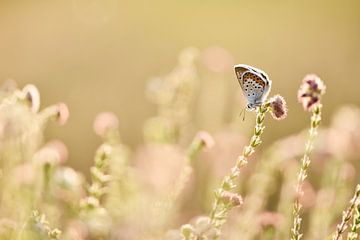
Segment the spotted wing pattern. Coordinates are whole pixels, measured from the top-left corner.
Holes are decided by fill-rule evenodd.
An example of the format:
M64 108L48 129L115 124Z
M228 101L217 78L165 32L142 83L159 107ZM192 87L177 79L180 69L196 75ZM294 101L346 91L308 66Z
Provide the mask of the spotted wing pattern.
M235 66L235 72L237 76L239 82L244 94L248 101L252 106L258 106L264 102L269 92L271 86L271 82L268 77L266 73L259 69L244 64L240 64Z

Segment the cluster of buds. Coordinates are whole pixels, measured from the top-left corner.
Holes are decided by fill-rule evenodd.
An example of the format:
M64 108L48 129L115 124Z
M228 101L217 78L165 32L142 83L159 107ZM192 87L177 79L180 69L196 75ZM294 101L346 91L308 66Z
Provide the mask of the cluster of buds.
M284 98L280 95L276 95L269 99L269 102L270 112L273 118L277 120L282 120L286 118L287 114L287 105Z
M233 206L234 207L238 207L242 205L243 203L243 198L239 194L227 191L223 191L225 192L222 192L221 200L225 203L224 204Z
M303 80L303 84L300 87L299 91L298 92L298 98L299 102L303 105L303 108L307 111L312 111L316 105L320 104L320 100L322 95L325 93L326 87L322 80L316 75L314 74L309 74L308 76L307 74Z
M100 200L102 196L106 193L108 189L107 184L111 179L110 175L106 174L112 152L112 148L109 144L104 144L99 147L96 153L95 160L95 165L90 169L92 182L90 186L87 189L88 193L87 197L81 200L80 204L80 208L83 210L97 209L96 208L100 207Z
M61 232L60 230L56 228L52 229L44 214L41 214L37 211L33 211L32 215L32 219L34 223L34 226L37 231L40 235L44 235L48 237L48 238L52 240L56 240L60 239Z
M186 224L181 227L181 235L184 237L182 238L188 240L197 239L214 239L218 236L219 236L220 232L218 229L214 228L209 217L198 217L194 222L193 224Z
M94 121L93 128L96 134L103 138L109 137L113 133L117 132L119 125L119 121L117 117L114 113L110 112L103 112L99 114L98 114Z

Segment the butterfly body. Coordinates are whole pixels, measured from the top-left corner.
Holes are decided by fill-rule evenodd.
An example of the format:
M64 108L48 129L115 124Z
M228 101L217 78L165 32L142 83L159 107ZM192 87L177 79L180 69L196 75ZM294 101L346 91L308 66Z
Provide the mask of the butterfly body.
M271 87L271 81L268 76L265 72L261 70L251 66L243 64L239 64L234 67L236 75L242 90L248 102L247 106L247 110L252 110L259 106L263 104L267 97L270 91Z

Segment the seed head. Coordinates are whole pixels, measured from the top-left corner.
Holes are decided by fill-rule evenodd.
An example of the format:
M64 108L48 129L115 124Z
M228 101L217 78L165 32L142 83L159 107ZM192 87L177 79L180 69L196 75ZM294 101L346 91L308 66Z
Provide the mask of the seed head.
M306 75L300 88L298 91L298 98L299 102L303 105L305 111L312 111L315 105L319 104L320 102L321 96L325 93L326 87L322 80L316 75L314 74L308 74L310 75Z

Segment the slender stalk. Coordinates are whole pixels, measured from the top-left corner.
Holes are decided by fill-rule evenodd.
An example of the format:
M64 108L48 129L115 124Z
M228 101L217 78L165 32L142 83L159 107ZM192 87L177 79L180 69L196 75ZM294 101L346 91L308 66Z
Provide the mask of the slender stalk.
M199 132L195 137L188 148L186 153L185 162L183 167L178 178L174 184L173 190L171 192L167 197L160 202L159 207L160 208L155 211L158 227L152 227L153 235L160 235L167 226L172 222L172 218L178 209L178 201L180 196L183 192L186 186L190 179L191 175L193 171L193 163L198 153L205 149L211 148L213 144L213 138L206 132ZM156 230L161 230L157 232Z
M296 196L293 207L293 226L291 230L291 240L300 240L303 234L300 233L302 218L301 220L300 211L302 206L299 200L302 194L302 186L307 176L307 171L310 164L310 155L313 149L314 140L318 134L318 128L320 124L321 120L321 106L322 105L318 104L313 108L312 113L311 122L310 126L309 135L308 139L305 145L305 151L303 156L301 160L301 167L299 172L296 186L295 191L296 189Z
M349 222L350 221L354 211L354 209L358 207L360 195L360 185L359 183L356 187L355 193L351 200L350 199L350 204L349 206L343 213L341 222L338 224L335 232L332 238L332 240L340 240L342 239L342 235L346 229Z
M215 229L219 230L226 220L227 216L229 212L232 208L227 205L222 203L221 199L224 192L233 190L238 186L236 181L240 173L240 169L246 165L248 161L246 160L255 152L255 148L261 144L261 140L260 138L265 128L264 121L266 113L270 110L269 103L266 103L256 109L257 113L256 117L256 121L254 129L254 133L250 141L249 145L244 147L242 155L238 157L235 166L231 170L230 174L224 177L222 181L221 185L215 192L215 198L210 216L211 223Z
M350 230L347 236L347 240L357 240L359 236L360 224L360 205L359 201L357 202L356 203L355 212L352 225L351 226Z
M259 232L260 228L261 228L260 221L249 221L249 219L257 219L259 215L269 201L269 195L273 191L271 190L274 186L273 183L276 182L277 172L282 162L282 158L277 154L276 149L280 148L279 144L275 144L264 156L265 156L266 161L260 161L256 168L248 180L249 184L247 186L247 200L242 207L242 213L238 215L236 220L235 226L241 233L242 239L254 239ZM234 233L238 235L238 232Z
M193 171L193 163L197 154L207 147L205 141L198 136L196 136L190 145L187 150L185 162L185 164L182 169L178 178L174 184L174 186L173 190L169 195L166 200L166 203L160 205L165 206L166 212L163 207L160 211L167 214L165 215L169 215L174 209L173 209L176 202L185 188L188 182ZM211 138L210 136L209 134L209 138Z

